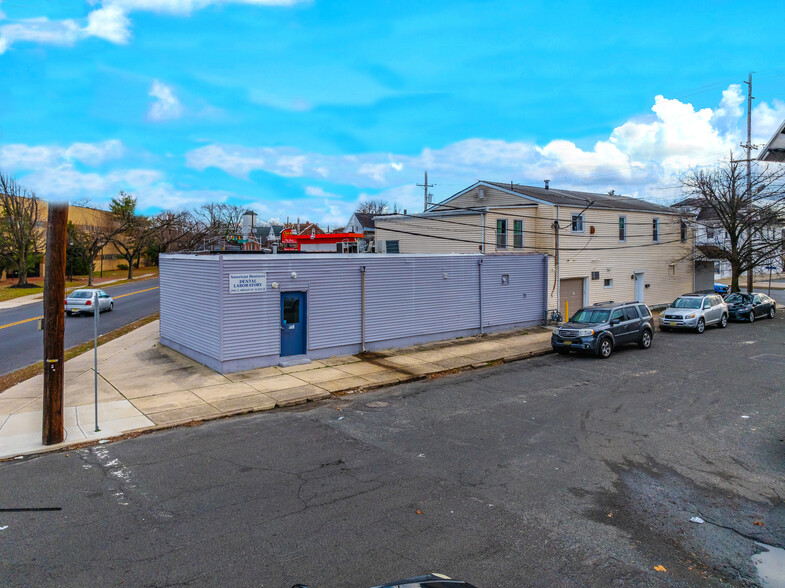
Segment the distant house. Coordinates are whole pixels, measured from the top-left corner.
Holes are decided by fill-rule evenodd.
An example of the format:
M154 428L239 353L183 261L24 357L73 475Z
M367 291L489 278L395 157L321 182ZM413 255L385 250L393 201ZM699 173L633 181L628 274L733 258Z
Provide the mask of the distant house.
M772 162L785 163L785 120L783 122L763 149L759 152L758 160L766 162Z
M651 304L668 303L679 295L694 290L693 236L678 210L631 197L509 184L479 181L418 215L393 215L375 218L376 251L391 253L470 253L503 254L548 253L548 306L565 313L565 301L569 310L600 301L641 301Z
M359 233L363 234L362 243L359 245L367 252L375 252L375 226L374 215L365 213L355 212L350 219L343 231L347 233ZM387 216L385 215L375 215L378 216Z
M671 205L685 214L694 216L694 230L698 260L703 260L713 263L715 278L729 278L733 275L728 253L731 247L728 233L723 227L716 210L701 198L689 198ZM767 226L761 228L760 245L781 236L785 242L785 229L781 222L774 221ZM766 273L765 267L770 264L780 268L782 264L782 254L774 253L769 259L763 260L756 266L754 273Z

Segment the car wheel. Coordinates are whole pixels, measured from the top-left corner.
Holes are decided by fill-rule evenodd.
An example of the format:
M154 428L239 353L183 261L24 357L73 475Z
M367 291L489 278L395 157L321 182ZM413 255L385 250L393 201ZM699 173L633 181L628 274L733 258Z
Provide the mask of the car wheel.
M111 302L107 310L109 312L111 312L113 309L113 302Z
M610 339L606 337L600 341L598 347L597 352L597 356L602 359L607 359L611 355L613 347L612 343Z
M703 318L700 318L698 322L696 327L696 331L698 334L702 334L705 330L705 322Z
M720 328L726 328L728 323L728 316L725 314L723 314L720 320L719 325Z
M643 349L647 349L650 348L652 341L652 335L650 330L645 329L642 334L640 339L638 343L639 347Z
M768 316L771 320L772 319L775 317L775 308L772 306L769 311Z
M749 315L749 322L752 323L756 320L755 319L754 310L750 310Z

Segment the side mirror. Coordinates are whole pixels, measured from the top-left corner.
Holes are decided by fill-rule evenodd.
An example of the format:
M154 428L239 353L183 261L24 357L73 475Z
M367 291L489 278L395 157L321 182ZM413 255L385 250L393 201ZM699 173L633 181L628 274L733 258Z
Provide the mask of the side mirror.
M621 321L621 319L619 318L615 318L611 320L611 325L618 325Z

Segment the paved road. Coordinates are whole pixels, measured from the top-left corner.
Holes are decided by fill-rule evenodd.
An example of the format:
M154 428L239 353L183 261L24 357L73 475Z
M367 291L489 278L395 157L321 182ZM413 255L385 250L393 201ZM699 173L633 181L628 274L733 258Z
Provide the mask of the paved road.
M773 319L709 329L703 334L658 333L651 350L621 349L608 360L554 355L299 407L169 431L85 449L0 464L0 509L55 506L55 512L0 512L0 586L88 586L99 577L101 585L158 586L290 586L299 580L313 587L362 587L433 570L468 579L481 587L572 586L690 586L753 585L755 573L749 558L756 550L751 537L779 547L785 545L785 496L783 375L785 371L785 311ZM699 526L688 521L698 513L708 522Z
M42 360L43 356L43 340L42 331L38 331L38 319L43 313L41 302L10 309L0 310L0 376ZM155 313L159 308L158 278L103 288L116 300L113 312L100 314L99 333L103 334ZM92 317L88 315L83 317L66 317L65 347L68 348L91 340L93 336L93 326Z

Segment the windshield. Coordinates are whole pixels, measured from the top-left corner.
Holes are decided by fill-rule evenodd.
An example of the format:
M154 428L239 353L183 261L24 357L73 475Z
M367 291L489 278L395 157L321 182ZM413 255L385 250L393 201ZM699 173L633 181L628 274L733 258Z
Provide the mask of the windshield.
M77 291L68 295L68 298L76 299L87 298L92 298L94 294L90 291Z
M579 310L572 318L570 322L586 324L591 324L607 322L610 314L610 311L606 309L593 309L589 308Z
M724 300L728 303L749 303L749 296L738 293L734 293L730 295Z
M676 308L697 309L701 307L702 302L702 298L677 298L671 306L672 308Z

